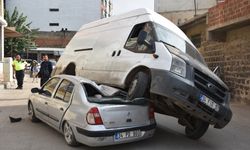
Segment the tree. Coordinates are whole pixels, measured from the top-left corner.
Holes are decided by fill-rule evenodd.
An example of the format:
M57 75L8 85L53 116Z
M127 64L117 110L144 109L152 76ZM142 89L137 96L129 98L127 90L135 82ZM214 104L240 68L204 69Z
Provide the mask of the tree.
M34 47L34 41L35 35L38 30L39 29L30 29L30 26L32 22L27 23L27 16L23 16L25 15L22 13L20 15L16 7L15 8L12 14L10 14L10 12L6 10L5 9L4 15L6 22L7 20L8 26L9 27L15 27L16 31L22 34L22 36L21 37L13 38L6 38L4 41L4 50L5 56L13 57L13 55L18 53L21 54L25 52L25 50L29 49L30 47Z

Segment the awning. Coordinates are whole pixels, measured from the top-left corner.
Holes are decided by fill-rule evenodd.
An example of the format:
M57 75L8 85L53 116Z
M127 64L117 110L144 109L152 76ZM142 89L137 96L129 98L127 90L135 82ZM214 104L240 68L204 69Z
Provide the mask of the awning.
M64 51L64 48L59 48L45 47L39 47L30 49L32 51L60 51L60 52Z
M6 38L21 37L22 35L22 34L16 31L15 28L16 27L5 27L4 30L4 37Z

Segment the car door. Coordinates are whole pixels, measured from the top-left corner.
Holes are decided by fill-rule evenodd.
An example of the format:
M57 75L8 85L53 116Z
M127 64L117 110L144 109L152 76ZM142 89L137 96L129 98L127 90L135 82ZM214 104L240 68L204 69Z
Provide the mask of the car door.
M111 64L109 70L111 70L110 77L111 86L112 85L119 85L124 77L127 73L131 69L138 64L141 64L142 60L148 57L152 57L151 55L153 54L155 50L154 45L155 39L155 35L153 25L151 22L143 22L145 23L140 23L134 26L126 42L123 46L122 44L119 50L113 52L111 60Z
M56 77L51 79L46 83L45 83L43 87L41 88L41 92L37 95L36 100L34 104L34 109L36 109L37 114L43 121L47 122L48 120L49 115L48 112L48 106L51 102L51 98L54 92L56 87L60 80L60 78Z
M48 105L49 119L49 123L54 127L58 129L59 129L60 125L61 122L63 117L67 110L70 105L73 92L74 86L75 85L71 82L65 79L63 79L56 90L56 91L52 99L50 104Z

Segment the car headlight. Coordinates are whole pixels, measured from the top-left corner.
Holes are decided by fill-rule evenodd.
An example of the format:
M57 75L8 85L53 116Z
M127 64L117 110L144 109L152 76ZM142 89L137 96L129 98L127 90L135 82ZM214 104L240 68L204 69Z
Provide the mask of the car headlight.
M186 64L184 60L180 58L175 55L172 54L172 62L170 71L180 76L185 77L186 77Z

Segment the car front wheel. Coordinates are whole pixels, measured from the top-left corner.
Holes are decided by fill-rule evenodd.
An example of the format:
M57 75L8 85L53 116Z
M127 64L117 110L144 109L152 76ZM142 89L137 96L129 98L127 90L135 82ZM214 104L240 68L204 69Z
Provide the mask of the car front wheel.
M28 108L28 113L32 122L37 122L40 120L35 116L34 107L33 109L33 104L30 102L29 101Z

